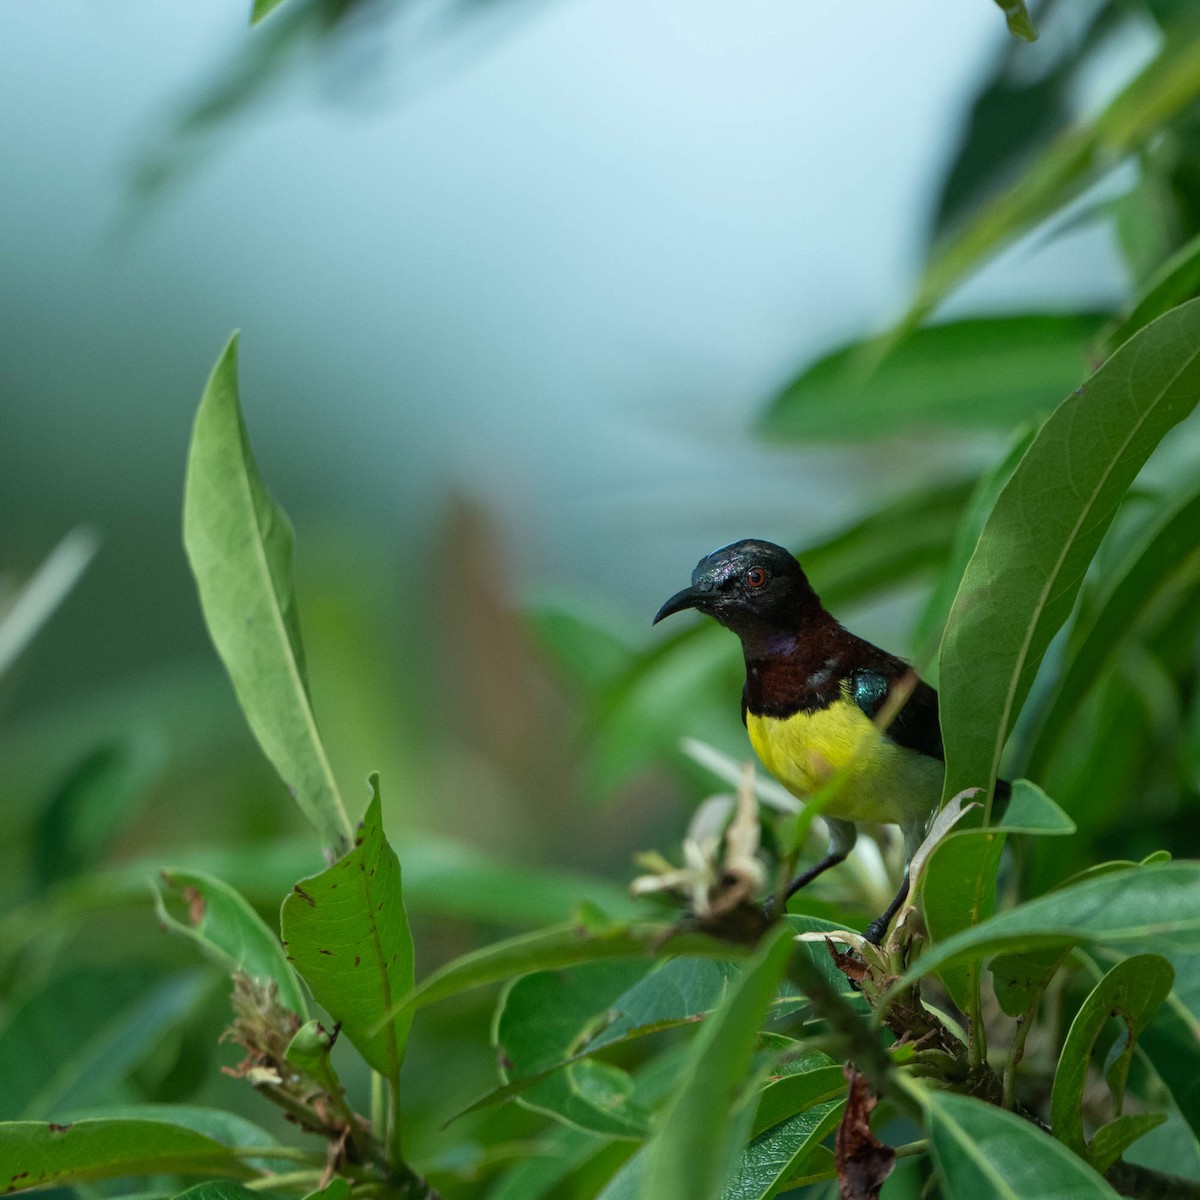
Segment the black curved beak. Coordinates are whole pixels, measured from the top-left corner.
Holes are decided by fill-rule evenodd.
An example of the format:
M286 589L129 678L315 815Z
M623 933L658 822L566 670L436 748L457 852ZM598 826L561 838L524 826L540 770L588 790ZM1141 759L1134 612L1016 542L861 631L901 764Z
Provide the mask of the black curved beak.
M688 587L678 592L665 602L654 617L652 624L656 624L663 619L678 612L691 608L700 608L704 596L693 587Z

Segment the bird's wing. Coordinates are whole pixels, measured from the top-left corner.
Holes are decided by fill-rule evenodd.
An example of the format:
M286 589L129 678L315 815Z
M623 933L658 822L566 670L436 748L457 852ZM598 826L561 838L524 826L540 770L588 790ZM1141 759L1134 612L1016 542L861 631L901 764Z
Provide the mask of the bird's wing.
M939 759L944 758L939 719L937 691L922 681L918 681L912 693L886 730L886 734L892 741L911 750ZM851 674L849 682L852 699L864 713L873 719L885 703L891 688L900 676L895 672L888 673L869 667L860 667Z

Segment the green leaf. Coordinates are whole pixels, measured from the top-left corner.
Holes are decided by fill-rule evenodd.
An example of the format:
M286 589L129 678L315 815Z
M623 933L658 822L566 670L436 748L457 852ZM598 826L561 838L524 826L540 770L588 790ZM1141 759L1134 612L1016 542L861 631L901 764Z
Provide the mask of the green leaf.
M957 283L1007 245L1059 211L1093 181L1161 132L1163 125L1200 95L1200 42L1194 20L1163 41L1161 50L1090 124L1069 128L1032 162L1028 169L931 256L915 298L893 336L900 336L919 325Z
M197 1184L175 1194L171 1200L259 1200L262 1194L260 1191L250 1189L240 1183L230 1180L213 1180Z
M327 845L339 856L349 846L351 828L319 735L307 688L292 578L293 533L285 513L267 492L253 457L239 404L237 382L237 337L233 336L210 377L196 417L188 459L184 501L184 542L210 635L232 681L248 723L263 750Z
M719 1196L736 1158L752 1107L746 1088L757 1037L793 949L791 930L785 925L768 933L761 947L740 979L730 987L722 1005L704 1022L689 1051L682 1085L669 1105L648 1148L641 1194L649 1200L673 1195L698 1200Z
M977 925L994 913L996 877L1005 841L1004 835L994 830L949 833L933 850L926 869L922 905L930 935L934 944L945 942L959 932ZM972 978L978 972L978 963L959 963L948 964L939 974L956 1005L963 1011L971 1011Z
M0 1190L11 1191L149 1174L213 1174L246 1179L258 1174L229 1148L188 1128L156 1121L88 1119L66 1126L30 1121L0 1123Z
M251 19L251 26L256 25L282 4L285 0L254 0Z
M1122 641L1158 596L1184 578L1197 576L1200 560L1195 533L1200 526L1200 488L1167 505L1108 574L1103 594L1084 608L1071 631L1064 654L1064 665L1043 703L1038 732L1026 769L1035 776L1045 773L1082 702L1110 664Z
M165 978L155 972L127 963L120 968L81 968L57 976L15 1008L0 1035L0 1117L49 1117L110 1098L113 1091L156 1045L158 1039L193 1007L206 983L202 972L189 972Z
M566 970L538 972L520 977L507 988L497 1013L494 1041L507 1085L472 1105L472 1109L518 1094L525 1105L605 1136L640 1137L647 1132L648 1111L627 1102L633 1094L633 1080L608 1066L583 1059L594 1052L695 1021L718 1004L736 970L732 965L691 958L676 958L658 964L637 960L582 964Z
M1171 256L1146 283L1129 313L1104 331L1100 340L1110 353L1153 320L1163 315L1172 308L1195 296L1200 287L1200 234L1191 239Z
M995 909L997 875L1007 832L1066 835L1074 832L1075 824L1039 787L1025 779L1014 781L1010 798L996 829L956 829L937 843L929 857L922 884L923 910L932 941L939 943L991 916ZM939 974L959 1008L967 1012L978 964L957 964L949 966Z
M473 989L534 971L556 969L599 960L662 955L697 955L720 960L734 960L747 957L747 948L699 933L677 933L668 923L635 923L615 923L593 930L576 922L526 934L466 954L427 976L420 985L399 1001L392 1013L398 1015Z
M1143 1114L1129 1114L1118 1117L1098 1129L1089 1143L1088 1156L1097 1172L1103 1173L1118 1160L1133 1143L1167 1121L1167 1113L1147 1113Z
M1007 833L1030 834L1045 836L1064 836L1076 833L1076 824L1069 815L1036 784L1027 779L1020 778L1013 781L1010 798L996 826Z
M649 1113L632 1104L633 1080L625 1071L586 1059L567 1062L584 1052L595 1030L620 1012L621 997L645 975L651 964L637 960L583 964L566 970L537 972L518 978L507 988L497 1011L493 1040L505 1083L551 1072L524 1090L519 1101L524 1105L603 1136L641 1138L648 1132Z
M166 744L160 730L148 727L94 749L77 762L51 796L36 823L32 848L33 868L39 887L52 886L95 864L120 828L126 823L160 777L166 760Z
M1171 990L1175 974L1169 962L1157 954L1141 954L1118 963L1096 985L1075 1016L1062 1049L1055 1074L1051 1099L1052 1126L1056 1137L1081 1156L1090 1158L1084 1134L1082 1104L1088 1067L1097 1042L1109 1020L1116 1015L1124 1023L1126 1039L1122 1050L1106 1074L1120 1115L1125 1085L1136 1041L1147 1022ZM1119 1156L1121 1147L1108 1163L1092 1162L1101 1171ZM1102 1148L1108 1154L1112 1145Z
M824 1141L839 1124L845 1104L844 1100L828 1100L809 1107L754 1138L745 1149L729 1182L721 1194L722 1200L768 1200L793 1187L797 1176L804 1176ZM845 1081L840 1068L825 1068L837 1072L844 1091Z
M336 1030L331 1033L315 1018L305 1023L293 1036L287 1046L284 1057L288 1063L317 1083L326 1092L332 1095L339 1095L342 1089L330 1057L336 1038Z
M852 343L824 356L806 370L772 403L761 420L764 433L794 439L872 440L898 433L915 433L938 428L1009 430L1015 423L1052 409L1063 394L1077 387L1086 375L1085 349L1102 325L1102 314L1088 313L1075 315L1030 314L962 319L918 329L891 346L881 362L866 362L871 343Z
M993 959L989 966L993 979L993 989L1001 1009L1009 1016L1016 1017L1026 1012L1045 989L1059 968L1068 951L1065 947L1052 947L1044 949L1001 955Z
M271 1197L279 1194L259 1189L251 1189L238 1182L227 1180L210 1180L193 1186L175 1194L172 1200L261 1200L264 1196Z
M414 978L414 948L402 895L400 863L383 833L378 775L371 776L373 794L352 851L323 873L298 884L282 905L281 919L288 956L320 1004L330 1013L372 1068L394 1079L402 1061L412 1012L391 1013L397 1001L411 990Z
M1196 1138L1200 1139L1200 956L1165 944L1156 948L1170 960L1175 970L1175 985L1171 995L1142 1033L1141 1046L1157 1073L1169 1089L1182 1115Z
M164 925L194 941L229 974L242 971L260 984L276 982L279 1002L303 1019L307 1018L307 1007L300 986L278 939L240 894L222 881L205 873L172 867L162 869L161 878L168 887L182 893L189 919L181 921L171 913L161 892L155 889L156 910Z
M344 1200L349 1200L351 1193L351 1184L344 1176L336 1176L324 1187L309 1193L303 1200Z
M234 1112L221 1109L210 1109L190 1104L107 1104L100 1107L70 1112L72 1121L94 1120L155 1121L191 1129L226 1146L237 1146L245 1150L262 1147L263 1156L245 1160L260 1170L288 1170L293 1160L276 1158L272 1159L269 1152L278 1143L266 1130Z
M592 1051L626 1040L640 1033L694 1020L712 1011L723 999L731 981L739 977L740 969L731 963L698 958L680 957L661 962L641 974L630 986L609 1005L603 1022L592 1027L584 1044L587 1050Z
M1015 38L1025 42L1032 42L1037 40L1038 32L1023 0L994 0L1001 9L1005 16L1008 29Z
M921 1088L919 1094L923 1104L932 1153L945 1200L1025 1200L1033 1196L1041 1200L1115 1200L1117 1193L1081 1159L1027 1120L998 1107L965 1096Z
M1030 422L1018 428L1005 455L989 470L982 475L973 489L958 524L948 559L939 572L916 626L912 643L921 651L936 647L941 641L955 596L968 563L998 497L1034 438L1036 429ZM933 685L937 684L937 665L936 661L921 673Z
M1151 324L1111 358L1082 389L1065 400L1043 426L998 499L963 578L941 650L940 669L942 726L946 752L945 797L979 786L990 796L1002 750L1049 642L1070 611L1089 564L1128 487L1163 435L1193 409L1200 396L1200 301L1193 301Z
M977 961L996 954L1086 943L1132 946L1166 940L1179 952L1200 951L1200 862L1156 863L1086 879L1027 902L960 933L926 951L890 991L894 994L949 963Z
M846 1082L843 1067L820 1051L811 1051L795 1062L786 1063L770 1078L760 1094L751 1131L754 1138L824 1102L844 1097Z
M558 1125L536 1143L531 1153L502 1174L484 1194L484 1200L539 1200L561 1196L562 1192L555 1189L566 1179L573 1185L577 1183L587 1164L613 1150L622 1155L628 1154L631 1143L608 1141L563 1125Z

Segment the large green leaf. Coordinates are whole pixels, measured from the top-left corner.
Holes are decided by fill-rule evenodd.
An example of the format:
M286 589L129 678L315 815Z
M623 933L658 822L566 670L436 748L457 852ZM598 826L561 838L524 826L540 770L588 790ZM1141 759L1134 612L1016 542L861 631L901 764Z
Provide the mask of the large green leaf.
M109 1099L134 1068L147 1057L167 1029L178 1023L195 1004L206 982L202 972L190 972L165 978L153 970L125 962L120 968L79 968L56 976L14 1008L0 1035L0 1117L58 1117L66 1111Z
M230 1148L193 1130L160 1121L118 1119L86 1119L66 1126L30 1121L0 1123L0 1190L13 1191L150 1174L207 1174L250 1179L258 1173Z
M1200 397L1200 301L1193 301L1154 322L1118 351L1079 391L1066 399L1046 422L998 498L965 573L941 649L940 670L942 726L946 752L946 797L975 786L990 794L1002 750L1048 644L1069 613L1088 566L1129 485L1164 434L1191 411Z
M227 670L252 731L301 808L330 848L341 855L350 843L351 827L319 735L307 687L292 577L293 536L286 514L268 493L253 458L238 399L237 374L237 337L232 337L210 377L195 420L189 454L184 499L184 542L210 635Z
M1114 871L1083 880L1024 903L968 929L927 950L893 987L896 992L951 963L977 961L997 954L1090 942L1131 947L1162 943L1181 953L1200 951L1200 862L1165 862Z
M923 910L932 940L936 945L991 916L994 912L996 877L1006 838L992 829L949 834L935 847L930 857L923 894ZM956 1005L965 1012L971 1011L973 981L979 970L979 963L948 964L939 974Z
M1120 1117L1128 1071L1136 1042L1151 1016L1170 992L1174 978L1173 967L1157 954L1141 954L1118 963L1097 983L1076 1014L1061 1050L1051 1097L1052 1126L1056 1137L1080 1156L1090 1159L1099 1171L1105 1170L1125 1146L1120 1146L1114 1156L1105 1163L1090 1153L1083 1126L1083 1099L1089 1064L1099 1037L1112 1017L1119 1017L1125 1026L1125 1044L1106 1072ZM1105 1154L1103 1146L1096 1153Z
M931 1148L945 1200L1072 1200L1116 1200L1117 1193L1081 1159L1030 1121L998 1107L966 1096L923 1089L918 1092L923 1104Z
M412 1012L393 1012L397 1001L411 990L414 978L414 946L402 895L400 862L383 833L378 776L371 776L373 795L352 850L320 875L301 881L283 902L281 919L288 956L314 995L373 1068L394 1079L402 1062Z
M918 654L932 657L935 649L940 643L961 579L996 500L1035 436L1033 423L1025 423L1015 433L1007 451L977 482L963 509L949 553L938 574L917 622L913 638ZM937 661L922 665L921 675L933 686L938 686Z
M568 1187L582 1195L611 1198L617 1196L636 1197L640 1179L639 1165L644 1155L630 1141L602 1137L558 1124L545 1138L541 1139L531 1154L510 1171L486 1195L486 1200L537 1200L541 1197L556 1199L565 1194L563 1188ZM636 1071L635 1100L646 1108L656 1108L677 1083L684 1047L675 1047L652 1058Z
M826 1101L843 1097L846 1091L844 1068L823 1052L811 1050L798 1050L798 1057L782 1061L769 1077L758 1098L751 1133L755 1137Z
M739 969L732 963L685 956L654 963L641 959L583 962L561 971L541 971L521 976L508 989L498 1010L495 1036L503 1073L509 1082L477 1100L464 1113L520 1096L525 1102L599 1133L616 1134L612 1109L617 1102L609 1088L597 1120L579 1107L591 1103L576 1075L579 1062L599 1051L676 1027L694 1024L717 1005ZM845 1090L839 1068L830 1068L837 1077L832 1083L817 1070L832 1063L825 1055L806 1052L786 1062L764 1092L755 1117L754 1134L816 1102L811 1089L822 1088L821 1100ZM857 1008L866 1004L831 960L822 941L805 940L795 950L807 957L833 988ZM777 1017L810 1007L807 999L786 981L774 1008ZM785 921L795 933L835 933L841 926L809 917L788 915ZM724 958L746 953L727 945ZM614 1084L617 1078L605 1069L605 1079ZM622 1114L623 1133L629 1133L628 1121Z
M1013 783L1011 797L996 829L954 829L935 845L923 874L922 907L932 940L937 944L993 915L995 907L997 875L1007 832L1058 835L1074 833L1075 825L1042 790L1029 781L1021 779ZM957 1006L967 1012L978 964L959 964L944 969L940 975Z
M613 922L593 929L582 923L572 923L518 936L466 954L433 972L395 1006L394 1013L404 1013L481 986L506 980L529 972L562 968L600 960L659 955L699 955L720 960L734 960L747 957L748 949L701 933L675 932L670 925L658 922L623 923Z
M1109 573L1102 594L1084 608L1071 630L1064 653L1064 665L1042 707L1037 737L1025 769L1037 777L1044 772L1070 727L1072 718L1141 614L1147 610L1159 594L1182 579L1200 576L1200 550L1195 533L1200 526L1200 490L1195 490L1168 504Z
M303 1019L307 1019L307 1008L302 991L278 938L239 893L221 880L202 872L164 867L160 877L168 887L179 892L186 906L187 918L181 921L170 912L162 892L156 889L155 895L158 914L165 926L195 941L209 956L230 973L242 971L260 984L275 981L280 1003Z
M838 1126L844 1107L844 1100L823 1099L755 1137L744 1150L731 1179L721 1194L722 1200L768 1200L803 1181L808 1173L806 1169L827 1137ZM841 1068L833 1068L841 1076Z
M720 1196L753 1115L753 1090L747 1088L757 1037L793 950L791 929L783 925L771 931L740 979L728 990L724 1002L705 1021L690 1048L682 1085L667 1109L648 1148L641 1194L648 1200L671 1196L702 1200Z
M72 1115L77 1119L102 1119L110 1121L115 1119L160 1122L190 1129L229 1147L262 1148L267 1159L269 1149L279 1144L274 1137L258 1125L239 1114L220 1109L178 1104L140 1104L106 1105L101 1109L92 1109Z
M599 1134L626 1137L646 1135L649 1112L631 1102L635 1081L610 1065L586 1058L598 1050L696 1021L718 1004L736 970L732 965L694 958L676 958L657 964L638 959L581 964L565 970L537 972L519 977L506 991L497 1013L494 1038L506 1086L483 1101L490 1102L519 1094L522 1103Z
M619 1012L621 997L645 975L650 964L635 959L583 964L566 970L537 972L517 978L506 990L496 1015L494 1042L505 1083L545 1074L521 1093L520 1103L601 1135L632 1138L644 1137L649 1128L649 1113L632 1102L633 1077L613 1065L578 1057L586 1048L590 1034L612 1014Z
M259 1170L285 1171L294 1167L296 1161L288 1151L284 1151L285 1157L271 1156L271 1149L279 1146L278 1141L258 1125L238 1114L226 1110L181 1104L105 1104L67 1112L64 1119L71 1121L102 1119L108 1121L117 1119L158 1122L190 1129L226 1146L244 1150L261 1149L262 1153L243 1159L246 1163Z
M918 329L890 349L886 357L870 370L864 369L864 344L856 342L822 357L792 382L764 413L761 424L766 433L796 439L870 440L896 433L914 433L947 426L960 429L1010 429L1015 423L1053 408L1063 394L1077 387L1086 374L1085 349L1102 325L1101 314L1088 313L1076 315L1034 314L963 319Z

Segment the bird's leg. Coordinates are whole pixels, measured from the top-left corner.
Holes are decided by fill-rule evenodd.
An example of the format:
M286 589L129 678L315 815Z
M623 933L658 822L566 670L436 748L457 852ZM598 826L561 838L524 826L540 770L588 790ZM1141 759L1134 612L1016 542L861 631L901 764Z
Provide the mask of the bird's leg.
M790 898L822 873L844 861L853 847L857 837L856 829L853 823L831 818L824 818L830 830L830 840L829 851L825 857L793 878L781 896L771 898L766 905L767 916L774 916L777 906L784 907Z
M907 899L910 889L910 865L914 856L924 837L929 820L928 817L907 823L902 827L905 857L905 871L901 886L883 914L870 923L864 933L865 940L874 945L879 946L892 921Z
M907 899L910 887L910 876L907 866L901 886L883 914L870 923L864 933L864 937L866 941L876 946L880 945L892 920Z
M848 852L844 850L831 850L825 857L793 878L788 885L783 896L784 903L814 879L829 869L844 861Z

